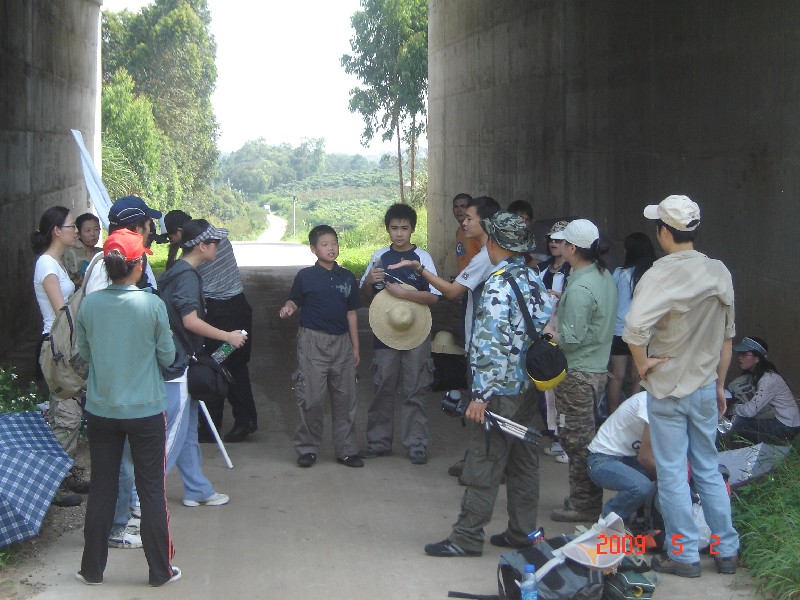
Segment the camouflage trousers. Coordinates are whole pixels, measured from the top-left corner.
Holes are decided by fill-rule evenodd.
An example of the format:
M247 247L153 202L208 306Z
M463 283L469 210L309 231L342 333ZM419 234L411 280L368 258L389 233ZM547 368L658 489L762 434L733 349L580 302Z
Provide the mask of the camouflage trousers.
M594 410L608 379L608 373L593 373L570 370L566 378L555 389L556 408L559 414L558 431L562 447L569 457L569 474L570 494L565 504L565 509L599 514L602 508L603 490L589 479L587 463L588 453L587 447L596 433Z

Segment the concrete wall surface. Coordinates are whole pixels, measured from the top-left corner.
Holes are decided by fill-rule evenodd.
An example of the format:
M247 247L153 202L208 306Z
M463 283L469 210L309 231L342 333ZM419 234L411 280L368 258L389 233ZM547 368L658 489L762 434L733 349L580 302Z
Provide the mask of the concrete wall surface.
M72 128L81 130L90 149L96 132L95 119L98 86L99 0L1 0L0 5L0 162L0 218L3 234L0 238L0 311L3 334L0 338L0 353L22 335L40 331L41 319L32 290L32 276L35 259L30 246L30 234L37 228L40 215L48 207L59 204L69 207L76 216L89 209L88 195L83 180L78 150L70 132Z
M793 304L800 293L800 264L791 251L800 224L800 103L800 4L789 0L760 3L738 0L725 3L691 0L663 2L641 0L429 0L429 236L431 253L446 273L452 272L452 242L455 225L449 203L456 192L493 196L504 206L519 198L532 202L536 219L572 214L591 219L617 244L631 231L646 231L655 242L654 227L642 217L642 207L676 193L687 194L701 205L703 220L697 248L729 265L737 294L737 328L740 335L760 335L770 342L770 356L798 391L800 375L790 367L800 360L797 336L800 313Z

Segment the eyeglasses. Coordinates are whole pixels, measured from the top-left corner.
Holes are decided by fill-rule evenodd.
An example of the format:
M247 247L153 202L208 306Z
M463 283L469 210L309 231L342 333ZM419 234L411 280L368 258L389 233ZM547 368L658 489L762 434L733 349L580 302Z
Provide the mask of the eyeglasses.
M72 228L76 230L78 229L78 226L77 225L73 223L74 224L66 224L58 226L60 228Z
M210 244L220 244L220 241L222 240L216 239L211 239L207 240L203 243Z

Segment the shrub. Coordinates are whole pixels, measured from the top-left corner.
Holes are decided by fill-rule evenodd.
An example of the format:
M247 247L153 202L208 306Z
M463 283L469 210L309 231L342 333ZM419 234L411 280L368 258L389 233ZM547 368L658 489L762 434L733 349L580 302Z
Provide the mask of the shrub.
M38 410L37 403L44 402L44 399L34 382L29 382L26 390L21 387L16 373L14 367L0 367L0 413L11 413Z

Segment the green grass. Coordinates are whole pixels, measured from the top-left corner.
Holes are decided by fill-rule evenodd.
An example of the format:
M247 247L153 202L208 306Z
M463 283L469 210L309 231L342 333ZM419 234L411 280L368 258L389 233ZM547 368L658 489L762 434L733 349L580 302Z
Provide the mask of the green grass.
M168 253L168 244L158 244L154 243L150 246L153 252L153 256L148 256L148 262L155 272L157 276L165 270Z
M350 270L359 278L365 271L372 253L379 248L388 245L389 241L382 215L372 214L366 218L356 227L348 229L337 229L340 245L340 254L337 262L342 266ZM317 215L311 215L312 221L298 220L296 236L291 236L291 226L287 228L287 232L282 240L308 244L307 234L315 225L325 221L313 218ZM427 209L419 209L417 213L417 226L411 238L412 243L423 249L427 249Z
M759 592L765 597L780 600L800 600L800 497L800 439L796 439L789 456L777 465L772 472L745 486L735 494L733 503L734 523L741 537L740 555L743 563L750 571Z

